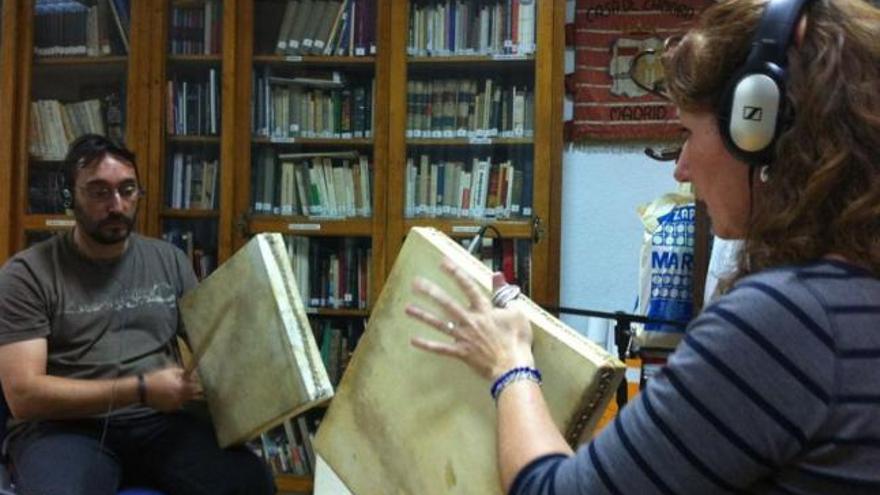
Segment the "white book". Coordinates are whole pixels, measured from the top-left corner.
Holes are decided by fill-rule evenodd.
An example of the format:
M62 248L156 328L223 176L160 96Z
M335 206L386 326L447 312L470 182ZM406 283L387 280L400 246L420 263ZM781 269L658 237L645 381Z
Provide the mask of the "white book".
M402 315L406 306L413 304L440 311L431 301L411 290L414 278L423 276L442 286L457 302L466 301L465 294L441 268L442 259L451 259L485 296L491 294L492 272L454 240L432 228L413 228L408 232L362 336L314 441L316 450L333 469L352 494L393 494L446 495L453 493L501 495L497 458L497 409L488 392L486 381L458 360L428 354L409 345L411 336L442 340L435 329ZM573 449L592 436L593 430L624 375L625 366L599 346L548 313L525 296L515 302L534 329L533 351L536 364L544 376L543 392L553 422Z
M420 156L419 175L419 187L417 207L417 215L424 215L428 214L429 208L429 189L430 169L429 156L424 154Z
M292 215L292 207L289 187L290 167L288 162L281 162L281 188L280 209L281 215Z
M471 172L467 172L462 169L459 185L459 197L460 204L459 217L470 217L470 210L472 199L473 174Z
M299 293L283 239L280 234L258 234L196 287L181 297L179 307L193 355L193 362L187 367L197 369L205 392L218 441L221 447L241 444L331 398L334 394ZM247 390L246 401L240 394Z
M187 154L185 157L183 186L182 188L183 192L183 203L182 208L187 209L191 208L192 177L193 168L192 159L192 155Z
M535 14L536 4L535 0L519 0L520 4L519 6L518 53L523 54L532 54L535 50Z
M437 206L439 171L439 167L437 163L432 163L430 166L430 173L428 191L428 212L431 217L435 217L438 213Z
M338 166L331 166L330 169L332 172L332 182L334 190L334 197L336 201L337 216L344 217L348 216L348 211L349 207L347 203L348 196L346 190L345 168Z
M324 211L328 216L335 217L340 215L339 204L339 200L336 193L337 187L335 184L335 180L332 163L332 160L324 158L322 166L323 168L322 172L327 193L329 211Z
M347 166L342 168L345 181L346 205L346 213L348 217L353 217L359 214L356 204L354 178L352 170L352 166Z
M372 183L369 163L367 155L359 155L358 159L360 187L360 192L361 196L360 201L363 206L363 210L360 216L367 217L372 216L372 192L371 183Z
M178 152L173 155L172 176L172 191L171 208L176 209L181 209L183 205L183 163L183 157L182 153Z
M407 157L406 172L405 201L404 210L405 218L411 218L415 216L415 191L416 187L417 171L413 161L412 157Z

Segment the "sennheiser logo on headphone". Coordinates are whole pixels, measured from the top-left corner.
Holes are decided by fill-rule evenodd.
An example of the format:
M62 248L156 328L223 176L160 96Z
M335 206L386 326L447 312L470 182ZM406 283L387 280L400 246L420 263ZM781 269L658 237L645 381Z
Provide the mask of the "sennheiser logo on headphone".
M762 107L744 106L743 113L743 119L753 121L761 121L763 116L763 111Z

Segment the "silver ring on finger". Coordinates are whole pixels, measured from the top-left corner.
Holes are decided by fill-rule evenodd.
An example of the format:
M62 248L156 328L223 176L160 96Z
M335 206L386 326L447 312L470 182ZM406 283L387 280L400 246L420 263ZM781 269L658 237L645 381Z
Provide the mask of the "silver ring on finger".
M454 334L457 328L457 326L455 322L450 320L450 321L445 322L444 327L447 333L450 334Z
M491 301L494 307L504 308L511 302L521 295L521 290L519 286L514 284L505 284L499 288L493 293Z

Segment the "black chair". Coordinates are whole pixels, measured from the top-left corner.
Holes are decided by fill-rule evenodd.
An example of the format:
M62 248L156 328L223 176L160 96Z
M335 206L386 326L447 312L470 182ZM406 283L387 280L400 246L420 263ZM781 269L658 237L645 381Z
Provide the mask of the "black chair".
M7 461L2 452L0 452L0 495L15 495L12 491L11 475L8 470L6 463ZM2 385L0 385L0 446L2 446L6 436L7 420L10 414L7 405L5 397L2 390Z

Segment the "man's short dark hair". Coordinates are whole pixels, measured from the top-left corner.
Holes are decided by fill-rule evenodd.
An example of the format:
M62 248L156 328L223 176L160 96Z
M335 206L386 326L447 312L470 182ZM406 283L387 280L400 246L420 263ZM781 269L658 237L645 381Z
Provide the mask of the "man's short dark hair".
M135 170L136 177L138 177L135 154L123 145L110 138L97 134L85 134L74 140L70 145L64 161L64 178L68 188L73 188L78 170L95 163L109 155L119 160L130 164Z

